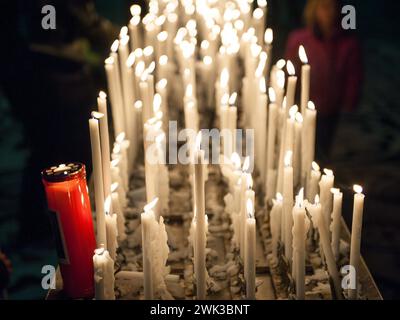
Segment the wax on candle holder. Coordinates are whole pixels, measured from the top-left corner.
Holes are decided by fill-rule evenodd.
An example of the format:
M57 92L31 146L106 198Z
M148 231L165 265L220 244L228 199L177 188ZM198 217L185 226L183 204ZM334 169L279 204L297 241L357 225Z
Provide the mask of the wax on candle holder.
M74 162L50 167L42 171L42 179L45 189L53 230L55 236L57 253L59 258L60 268L63 279L63 289L67 296L74 298L92 298L94 294L93 269L92 254L96 246L89 196L87 190L85 166L83 164Z

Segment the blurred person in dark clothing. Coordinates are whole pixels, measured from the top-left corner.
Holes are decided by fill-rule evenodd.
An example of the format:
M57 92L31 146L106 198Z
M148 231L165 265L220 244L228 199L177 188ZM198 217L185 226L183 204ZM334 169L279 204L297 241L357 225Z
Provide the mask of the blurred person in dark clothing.
M99 16L96 12L93 0L71 0L67 1L57 0L18 0L4 2L6 15L1 29L2 39L8 45L6 50L2 50L3 60L7 62L1 74L1 86L6 97L10 101L14 114L23 123L25 140L30 152L30 156L23 179L20 224L21 243L48 237L49 227L46 214L46 204L39 172L46 166L73 161L80 161L91 167L90 143L88 128L88 119L95 104L98 91L106 87L103 72L104 59L108 53L110 45L118 34L118 30L109 22ZM56 29L42 29L42 7L46 5L53 5L56 11Z
M323 163L327 161L329 156L340 113L354 111L359 99L362 79L363 75L361 50L360 45L356 37L341 27L341 6L339 0L308 0L304 12L306 28L294 31L289 36L286 48L286 58L295 63L299 72L301 64L298 55L299 45L304 45L311 68L310 98L316 105L318 114L317 123L317 159Z

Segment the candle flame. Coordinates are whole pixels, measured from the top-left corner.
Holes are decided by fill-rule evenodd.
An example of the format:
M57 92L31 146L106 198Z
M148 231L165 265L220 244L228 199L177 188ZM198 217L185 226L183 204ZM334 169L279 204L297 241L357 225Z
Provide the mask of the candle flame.
M112 193L116 192L119 186L118 182L115 182L111 184L111 193Z
M124 36L120 38L120 42L121 46L127 46L129 42L129 37L128 35L124 35Z
M338 188L331 188L330 190L332 194L339 194L340 193L340 189Z
M160 110L162 101L161 95L158 93L157 92L154 96L153 101L153 110L154 114L155 114Z
M242 170L242 171L247 172L247 171L250 167L250 157L248 156L246 156L243 163Z
M251 199L247 199L246 207L248 218L253 218L254 214L254 207L253 203Z
M229 79L229 72L227 68L224 68L221 73L220 79L221 85L222 86L224 87L228 85Z
M286 64L286 61L283 59L281 59L277 61L276 66L278 69L283 69Z
M294 153L290 150L286 152L284 159L284 163L285 167L287 167L291 166L292 154Z
M120 30L120 32L119 36L121 39L127 36L128 32L128 30L127 26L123 26Z
M106 214L111 214L111 199L110 195L108 196L107 197L104 202L104 209Z
M271 28L267 28L264 35L264 40L267 45L271 45L273 41L273 30Z
M141 13L141 9L140 5L136 4L135 4L130 7L130 11L132 16L138 16L139 14L139 17Z
M246 177L246 183L247 189L252 189L253 185L253 179L251 175L252 174L247 174Z
M111 46L111 51L114 52L114 53L118 51L119 44L119 40L118 39L114 41Z
M155 208L155 206L156 206L159 199L158 197L155 197L153 200L144 206L144 212L147 213Z
M106 100L107 96L107 95L104 91L100 91L99 94L99 98L103 100Z
M153 60L149 65L149 67L147 69L147 74L149 74L153 73L153 72L155 69L155 63Z
M293 63L289 60L288 60L286 65L288 74L291 76L294 76L295 74L295 69Z
M114 58L112 57L107 57L109 58L105 59L105 63L106 65L110 65L114 64Z
M261 19L264 15L263 10L259 8L256 8L253 12L253 18L257 20Z
M278 202L282 202L283 201L283 197L281 193L279 191L276 195L276 199Z
M298 107L297 105L294 105L289 109L289 113L290 119L294 120L297 112L298 112Z
M117 159L113 159L111 162L111 167L116 168L119 164L120 160L118 157Z
M299 50L299 54L300 60L301 60L303 64L308 64L308 59L305 49L303 45L300 45Z
M125 140L126 134L125 136L125 132L121 132L121 133L117 135L116 140L117 143L121 143Z
M203 40L200 45L201 49L206 50L208 49L210 44L209 45L209 41L205 40Z
M136 102L135 100L134 107L136 109L141 109L143 106L143 102L141 100L137 100Z
M94 253L97 255L103 255L106 250L105 251L104 244L100 244L100 247L94 250Z
M143 51L144 56L148 57L152 55L154 51L154 50L153 46L148 46L144 48Z
M295 118L296 122L301 123L303 123L303 117L301 113L299 112L297 112L295 116Z
M104 117L104 114L100 112L96 111L92 111L91 114L92 117L98 120Z
M131 68L132 67L134 63L136 58L133 52L131 52L126 62L126 66L129 68Z
M204 64L207 65L211 65L213 60L212 61L212 57L208 56L204 56L203 61Z
M168 61L168 56L164 55L161 55L159 59L159 65L167 65Z
M320 166L314 161L313 160L311 167L312 165L312 170L316 171L320 171Z
M233 152L231 156L231 162L236 170L239 170L241 166L241 160L239 154L237 152Z
M188 84L186 87L185 94L186 97L192 97L193 95L193 88L192 84Z
M252 43L250 46L250 51L253 58L255 58L259 56L261 52L262 49L261 46L257 45L256 43Z
M224 106L228 105L229 101L229 95L228 93L224 93L221 98L221 105Z
M139 61L136 66L135 70L135 74L138 78L139 77L143 74L145 68L145 64L144 61Z
M143 55L143 50L142 48L138 48L133 51L135 55L137 58L141 58Z
M316 194L314 202L315 206L317 204L319 204L320 200L319 196L320 195Z
M168 36L168 32L167 31L164 31L160 32L157 36L157 40L161 42L163 42L167 40Z
M315 104L311 101L308 101L307 108L310 110L316 110Z
M156 144L158 145L162 145L162 143L165 137L165 133L160 133L162 134L157 135L155 139Z
M267 7L267 1L265 0L257 0L257 3L258 7L263 8Z
M168 83L167 79L163 78L164 79L161 79L157 82L156 87L159 90L166 88Z
M362 186L355 184L353 187L354 192L358 193L356 194L361 194L363 190Z
M130 22L129 20L130 25L134 26L138 26L140 22L141 19L139 15L135 15L137 16L133 16L130 20Z
M329 169L325 168L323 170L325 175L328 176L333 176L333 171Z
M229 102L230 105L234 105L236 102L237 96L237 92L233 92L229 98L228 102Z
M274 87L269 87L268 89L268 93L269 99L271 103L275 103L276 101L276 94L274 89L272 88Z
M296 197L296 206L301 207L303 205L304 195L304 188L301 188L297 196Z

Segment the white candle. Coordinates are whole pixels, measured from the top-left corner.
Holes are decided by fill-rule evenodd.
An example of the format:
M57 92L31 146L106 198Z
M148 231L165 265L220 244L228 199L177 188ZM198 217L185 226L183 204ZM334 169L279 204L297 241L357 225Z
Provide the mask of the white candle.
M112 193L111 195L113 212L117 215L117 222L118 236L118 240L121 242L126 239L125 224L125 217L121 207L121 205L119 197L119 193L117 192L117 188L119 188L118 182L114 187L115 188Z
M270 216L270 226L271 230L272 248L272 254L276 263L278 260L278 252L279 240L281 236L281 230L282 208L282 204L283 198L281 194L277 192L276 197L277 198L272 200L273 204L272 211L271 209Z
M124 100L124 96L122 84L122 78L120 68L120 63L121 65L120 58L118 52L120 44L119 40L115 40L111 47L111 52L110 56L114 60L113 77L115 86L115 90L118 104L118 113L122 126L122 131L126 131L126 122L124 118L125 116Z
M256 252L256 221L254 217L254 205L251 199L247 199L246 209L247 211L247 216L245 224L246 245L245 254L246 252L245 261L246 269L245 267L246 292L246 296L248 300L255 300L256 264L256 260L255 256Z
M309 64L308 63L308 58L305 51L304 47L300 44L299 51L299 57L303 64L301 71L301 112L304 117L307 104L309 100L310 88L310 73L311 69Z
M330 227L330 230L332 234L331 244L333 253L336 261L339 262L340 252L340 232L341 228L342 208L342 203L343 195L340 189L332 188L331 191L333 194L333 204L332 219L332 223Z
M305 300L305 252L306 234L307 230L306 225L306 213L305 208L303 202L303 187L296 198L296 203L293 209L293 220L294 224L293 229L293 274L295 275L296 291L296 296L297 300Z
M96 213L96 220L97 242L98 245L103 244L107 247L106 230L105 219L104 202L104 198L102 170L101 151L99 129L98 119L89 119L90 134L91 144L92 160L94 181L95 197Z
M307 108L305 111L305 115L303 128L302 135L302 147L301 145L302 153L302 164L301 162L302 170L302 182L307 181L310 176L311 164L315 156L315 148L316 126L316 119L317 113L313 102L309 101Z
M301 147L303 142L301 138L302 137L303 125L303 118L301 114L302 113L297 112L295 116L294 133L294 156L293 160L294 180L294 186L299 186L301 181Z
M257 119L259 120L257 121L258 135L256 132L256 142L258 149L255 154L259 171L261 175L262 182L265 183L266 170L265 165L266 152L267 130L267 100L266 89L265 78L261 78L259 86L260 92L258 96Z
M194 154L195 158L194 171L194 181L195 201L196 219L197 217L196 226L196 253L195 257L196 271L196 280L197 300L204 300L206 297L206 257L205 253L206 245L205 208L204 172L204 151L200 149L201 139L201 133L200 131L196 139L196 144L197 148Z
M265 51L267 54L267 63L265 69L265 70L268 80L270 80L270 71L272 59L272 49L273 35L273 31L271 28L267 28L264 34L265 50Z
M329 232L326 225L318 195L316 195L314 204L307 207L308 211L310 212L313 224L317 227L320 235L320 240L328 269L331 278L334 285L335 294L337 299L342 299L342 292L340 279L339 274L332 250L329 237Z
M356 289L349 289L348 296L349 294L349 299L357 299L359 286L358 285L360 266L361 255L360 254L361 238L362 228L363 214L364 200L365 196L362 192L362 187L355 184L353 188L355 192L354 196L353 213L351 240L350 261L350 265L354 267L356 274Z
M115 280L114 275L114 262L111 258L107 250L104 249L104 245L102 243L94 252L93 260L94 270L95 294L95 300L115 300L114 283Z
M291 265L292 253L292 237L293 217L292 213L293 205L293 168L291 162L292 152L287 150L284 161L285 167L284 166L283 187L283 205L284 227L285 251L285 255Z
M156 205L158 201L158 198L154 198L153 200L144 207L144 211L141 215L142 237L142 246L143 262L144 284L144 296L145 300L152 300L154 297L153 270L153 266L151 244L153 237L152 233L153 231L152 225L154 224L155 218L153 209Z
M331 223L331 217L333 202L333 195L330 190L334 187L334 178L333 171L325 168L324 170L324 174L323 174L319 183L320 191L320 200L322 208L323 215L325 220L328 232L329 232L329 227Z
M105 216L106 227L107 239L107 251L109 252L111 259L116 260L116 251L118 247L117 236L118 232L117 225L117 215L108 213Z
M140 17L140 12L137 16L136 14L130 19L129 26L129 32L130 38L131 50L133 51L138 48L142 47L141 31L140 33L139 30L141 18ZM136 5L131 6L136 6L140 8L140 6Z
M267 201L271 200L275 193L276 185L276 170L275 166L276 158L276 136L277 132L276 127L276 123L278 120L278 108L276 104L276 97L274 89L271 86L269 89L269 98L270 102L269 107L268 123L267 146L267 165L266 163L267 170L267 174L266 199Z

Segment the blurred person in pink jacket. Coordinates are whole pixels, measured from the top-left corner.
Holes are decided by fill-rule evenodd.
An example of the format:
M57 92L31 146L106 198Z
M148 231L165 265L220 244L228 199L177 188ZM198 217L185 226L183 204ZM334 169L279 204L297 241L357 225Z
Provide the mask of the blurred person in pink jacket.
M341 27L341 6L339 0L308 0L304 12L306 27L292 32L289 36L286 48L286 58L294 63L299 74L301 66L301 62L298 56L299 45L304 45L311 68L310 99L314 102L318 111L317 126L317 157L319 161L325 162L329 156L340 113L354 111L359 99L363 74L361 49L357 38Z

